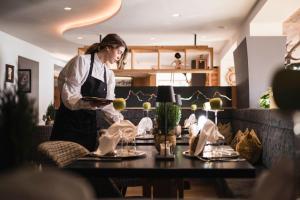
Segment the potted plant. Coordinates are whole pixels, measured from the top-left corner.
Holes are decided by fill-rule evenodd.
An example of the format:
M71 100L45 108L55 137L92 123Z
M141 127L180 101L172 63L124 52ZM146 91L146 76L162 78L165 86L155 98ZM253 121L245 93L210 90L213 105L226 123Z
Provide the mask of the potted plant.
M167 141L171 144L172 148L175 148L176 144L176 133L175 129L176 127L179 123L181 116L181 111L180 106L177 105L172 103L158 103L157 107L156 108L156 116L157 128L153 131L154 135L155 145L158 150L160 150L160 144L165 142L164 141L166 136ZM164 132L165 126L165 116L167 119L167 129L166 133ZM166 107L167 112L165 115L165 105Z
M1 140L0 144L1 164L0 166L1 170L10 169L14 167L18 167L26 163L31 160L32 146L32 135L36 130L37 118L37 114L33 106L33 101L28 100L26 94L13 89L13 90L0 91L0 134Z
M259 106L262 108L269 109L274 108L276 107L274 101L273 97L273 93L272 88L268 88L268 90L264 92L262 96L259 99Z
M56 113L54 105L52 102L48 105L47 110L45 115L43 115L43 121L45 121L45 125L52 125L54 121L55 117L55 111Z

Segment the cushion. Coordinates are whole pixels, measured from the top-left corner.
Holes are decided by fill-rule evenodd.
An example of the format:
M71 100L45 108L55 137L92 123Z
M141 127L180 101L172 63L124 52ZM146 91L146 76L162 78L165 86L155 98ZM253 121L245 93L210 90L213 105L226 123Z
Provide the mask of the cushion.
M242 136L246 135L249 131L248 128L243 132L241 130L237 130L239 131L235 134L235 136L231 142L231 147L236 150L236 146L239 141L241 140Z
M226 144L231 144L232 139L233 137L231 124L229 121L228 123L222 124L223 123L218 123L218 129L221 134L225 137L225 140Z
M80 157L84 157L85 155L89 154L89 151L84 147L74 142L66 141L46 141L48 142L41 143L38 147L38 151L41 157L41 162L43 163L55 165L59 167L63 167L69 164L73 161Z
M262 150L262 145L256 134L254 130L252 128L252 130L244 135L237 144L236 147L236 149L242 157L243 157L251 163L254 164L259 160Z

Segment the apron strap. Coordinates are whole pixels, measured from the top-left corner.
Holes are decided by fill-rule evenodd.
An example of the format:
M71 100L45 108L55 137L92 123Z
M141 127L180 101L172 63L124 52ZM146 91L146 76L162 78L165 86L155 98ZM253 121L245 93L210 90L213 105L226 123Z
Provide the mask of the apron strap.
M91 76L93 69L94 62L94 58L95 54L91 54L91 59L89 72L88 76Z

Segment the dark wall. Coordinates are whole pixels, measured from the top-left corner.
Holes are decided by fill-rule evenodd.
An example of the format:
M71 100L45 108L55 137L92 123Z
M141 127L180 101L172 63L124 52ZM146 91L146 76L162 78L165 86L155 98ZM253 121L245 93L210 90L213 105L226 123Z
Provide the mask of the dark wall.
M234 56L235 70L236 76L237 96L237 108L248 108L249 106L249 86L248 59L247 48L247 44L246 37L239 45L234 52Z
M221 86L207 87L203 86L197 87L192 86L190 87L174 87L174 90L176 94L180 94L182 98L186 98L190 97L198 90L206 96L206 97L211 98L213 97L214 93L218 91L220 93L230 98L232 97L232 92L231 87L219 87ZM117 98L126 98L130 90L131 90L136 93L141 90L144 94L155 94L156 96L157 88L158 87L116 87L115 91L116 97ZM133 95L131 95L129 99L127 101L127 107L141 107L144 101L145 102L150 97L148 96L144 96L140 94L141 101L140 101ZM183 105L181 106L184 107L190 107L190 105L195 103L200 107L202 107L202 104L207 101L203 96L199 95L198 99L195 94L194 97L190 100L182 100ZM231 101L227 100L228 99L223 98L223 107L231 107L232 105ZM151 103L154 108L155 105L155 98L152 98L149 102Z
M284 61L286 38L282 36L247 36L239 45L234 52L234 58L236 75L237 87L237 108L258 108L259 106L258 102L263 93L271 86L274 73L284 65Z

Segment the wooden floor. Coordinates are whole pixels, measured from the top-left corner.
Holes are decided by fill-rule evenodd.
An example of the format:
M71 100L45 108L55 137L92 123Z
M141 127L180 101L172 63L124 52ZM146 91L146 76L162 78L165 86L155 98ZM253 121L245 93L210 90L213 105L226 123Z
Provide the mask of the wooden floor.
M190 188L185 190L184 191L184 199L194 199L213 198L218 198L218 196L215 187L215 183L211 181L207 180L192 179L188 179L188 181L190 184ZM129 187L127 190L126 197L135 196L142 196L142 187Z

